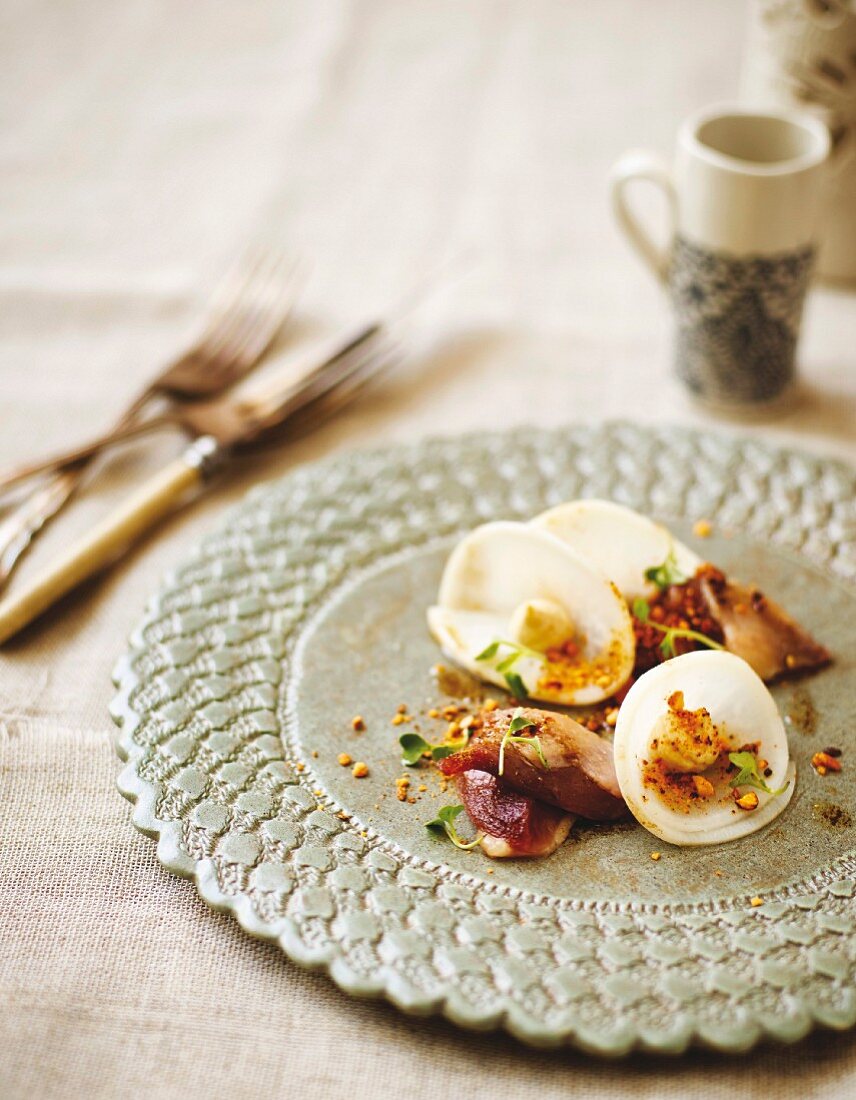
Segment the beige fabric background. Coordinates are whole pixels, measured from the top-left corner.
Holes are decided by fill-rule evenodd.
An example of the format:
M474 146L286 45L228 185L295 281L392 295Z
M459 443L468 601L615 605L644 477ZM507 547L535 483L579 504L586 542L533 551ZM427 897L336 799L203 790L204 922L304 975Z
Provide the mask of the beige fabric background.
M0 1091L4 1098L149 1096L462 1097L842 1097L856 1089L856 1035L819 1035L791 1050L762 1050L747 1060L696 1054L676 1062L639 1057L609 1066L570 1053L534 1054L501 1035L472 1036L441 1022L407 1020L385 1005L356 1003L205 908L190 886L158 868L152 843L135 833L114 784L119 765L111 749L110 670L161 575L247 486L321 454L424 435L526 421L538 424L618 416L712 424L689 408L668 374L666 307L610 224L604 177L616 155L634 143L668 150L678 120L697 105L734 94L745 12L739 0L620 1L316 0L172 3L167 0L3 0L0 45L2 176L0 180L0 462L62 444L109 420L135 386L187 337L212 280L234 248L253 236L275 234L315 262L298 334L365 315L449 254L464 258L464 273L426 305L414 322L409 366L385 388L298 448L246 463L228 485L171 523L108 578L76 595L0 655ZM811 298L802 353L805 383L802 403L778 422L741 429L856 460L856 312L852 296L820 289ZM31 557L31 570L176 447L168 442L129 449L102 470L87 494Z

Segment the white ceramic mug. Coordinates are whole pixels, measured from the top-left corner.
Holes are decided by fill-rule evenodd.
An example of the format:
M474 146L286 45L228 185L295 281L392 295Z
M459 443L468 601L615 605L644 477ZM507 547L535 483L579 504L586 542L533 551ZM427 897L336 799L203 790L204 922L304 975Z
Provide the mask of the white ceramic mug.
M670 293L676 316L675 360L678 374L696 396L716 405L735 406L768 402L780 397L793 379L796 342L814 254L823 170L831 146L826 126L808 114L796 112L762 112L742 107L727 106L704 109L687 120L679 131L674 170L652 152L629 151L613 169L611 185L615 216L637 251ZM667 245L658 247L626 203L629 183L647 179L663 188L669 203L671 227Z

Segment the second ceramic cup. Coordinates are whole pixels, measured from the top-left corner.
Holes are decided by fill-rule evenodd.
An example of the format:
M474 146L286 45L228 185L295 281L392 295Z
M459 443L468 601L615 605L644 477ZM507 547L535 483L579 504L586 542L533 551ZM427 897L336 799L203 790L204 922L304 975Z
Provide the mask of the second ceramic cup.
M674 172L654 153L631 150L614 167L611 185L614 210L619 223L645 262L669 290L676 321L675 360L677 373L696 397L715 405L733 407L765 404L783 396L793 379L799 327L814 254L824 162L829 154L829 135L824 124L803 113L764 113L731 106L705 109L686 121L679 132ZM627 204L628 183L646 179L662 187L669 201L672 234L665 249L656 245Z

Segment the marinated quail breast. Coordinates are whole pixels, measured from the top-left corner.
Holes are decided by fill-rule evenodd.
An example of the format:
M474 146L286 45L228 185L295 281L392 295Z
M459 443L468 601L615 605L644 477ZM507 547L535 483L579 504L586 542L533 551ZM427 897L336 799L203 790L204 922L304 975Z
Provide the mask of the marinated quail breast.
M439 766L445 775L452 776L473 769L499 774L501 749L514 715L520 714L534 723L525 731L528 736L506 742L503 753L503 785L568 812L596 821L614 820L623 816L626 810L614 769L612 746L597 735L566 715L529 708L495 710L487 716L482 728L467 748L446 758ZM537 738L539 753L533 742Z
M768 598L758 589L729 581L721 571L711 566L703 566L697 576L699 589L711 617L719 624L727 649L745 660L764 681L771 681L785 674L816 669L828 664L831 659L830 653L793 620L784 610Z
M483 835L480 842L481 849L492 858L542 857L552 854L567 837L574 820L573 816L509 788L490 772L472 769L461 773L456 780L462 802L471 821Z

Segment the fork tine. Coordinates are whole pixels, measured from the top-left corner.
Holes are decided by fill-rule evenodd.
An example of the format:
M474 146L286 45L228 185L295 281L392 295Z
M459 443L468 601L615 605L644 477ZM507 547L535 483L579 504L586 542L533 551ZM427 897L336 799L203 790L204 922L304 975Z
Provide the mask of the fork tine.
M225 361L224 349L228 348L236 333L245 328L248 314L252 314L263 288L268 285L278 266L286 262L282 256L272 252L257 257L256 261L239 283L234 284L231 300L227 303L201 340L195 345L194 352L211 359L222 355Z
M400 362L402 357L402 348L392 343L383 344L372 354L367 356L346 376L330 387L326 391L295 410L286 425L292 435L303 435L313 430L359 396L380 374L390 369Z
M394 345L379 324L373 324L365 327L309 374L295 387L289 387L280 394L274 393L258 403L257 410L261 422L271 426L267 431L273 436L280 427L288 431L299 416L309 417L306 410L314 409L318 418L326 410L333 411L352 398L371 378L391 364ZM262 439L266 433L262 427Z
M238 364L256 361L278 332L287 316L295 299L295 288L301 277L302 271L300 262L283 258L271 270L266 281L257 287L254 299L248 299L243 317L237 318L233 331L221 350L221 354L227 362Z
M256 400L257 414L261 420L270 423L280 423L285 414L289 415L342 382L357 368L366 354L370 354L372 345L381 335L381 327L377 323L366 325L337 346L335 350L302 377L298 383L276 388Z
M248 287L257 276L260 268L265 263L266 253L260 246L252 246L240 254L215 286L209 299L206 322L194 342L194 347L206 344L219 332L232 316L235 309L240 307Z
M240 353L241 360L260 356L282 324L282 320L289 310L297 295L297 288L304 278L306 270L303 264L298 260L283 272L278 282L271 285L267 313L267 332L264 324L260 321L254 330L252 325L244 337Z
M161 372L160 379L149 385L126 409L123 419L133 418L142 409L157 386L170 387L170 372L180 372L185 365L192 371L203 370L208 381L207 392L216 392L246 374L262 356L288 317L296 297L297 285L303 273L303 264L279 250L258 245L244 250L217 284L211 296L207 323L193 346ZM38 531L56 515L71 498L85 468L85 463L53 479L18 506L7 522L0 523L0 588L4 584Z
M256 362L267 349L289 314L296 298L297 270L295 265L286 266L284 262L275 269L268 271L266 279L255 284L248 294L241 308L235 312L228 328L219 335L216 344L203 350L210 363L210 369L221 374L242 374L247 365Z

